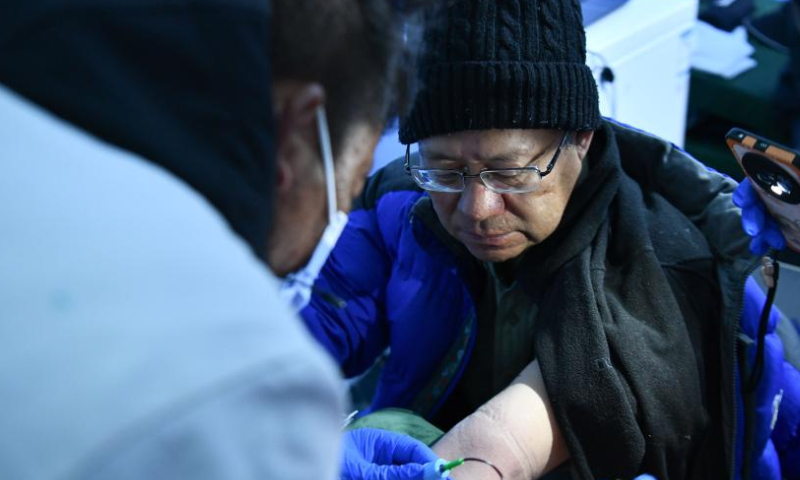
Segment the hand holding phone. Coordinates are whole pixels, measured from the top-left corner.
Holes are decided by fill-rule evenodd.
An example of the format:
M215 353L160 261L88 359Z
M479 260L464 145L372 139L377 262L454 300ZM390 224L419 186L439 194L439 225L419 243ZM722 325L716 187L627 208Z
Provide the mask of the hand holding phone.
M751 184L749 178L745 178L734 191L732 200L735 205L741 208L741 222L743 230L751 237L750 250L754 255L760 256L765 255L771 248L780 251L786 248L786 242L778 224L767 210L762 199Z
M740 129L733 129L726 135L726 142L749 180L753 189L761 199L769 212L778 223L789 247L793 250L800 252L800 154L792 150Z

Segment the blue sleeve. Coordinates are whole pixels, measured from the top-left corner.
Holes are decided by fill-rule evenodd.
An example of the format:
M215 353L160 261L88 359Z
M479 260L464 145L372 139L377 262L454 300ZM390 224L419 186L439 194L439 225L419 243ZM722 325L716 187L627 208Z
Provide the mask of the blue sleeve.
M784 348L776 330L777 324L784 319L781 313L776 307L772 307L769 317L765 345L763 374L754 395L752 447L753 465L753 478L760 479L776 478L780 477L795 480L800 478L800 469L797 462L800 457L800 390L797 383L800 379L800 373L789 363L784 360ZM741 324L743 332L756 342L758 339L758 325L766 296L751 277L746 284L744 307ZM746 357L751 368L755 360L755 344L746 350Z
M766 393L762 398L757 397L756 416L760 423L769 426L764 428L769 434L770 441L774 450L773 456L779 464L780 474L768 472L772 475L761 475L761 478L783 478L787 480L800 480L800 372L792 361L796 352L800 337L800 327L797 320L790 320L773 307L765 344L772 347L766 354L764 377L756 393L758 396L764 389ZM745 301L745 311L750 310L751 323L756 323L756 314L761 314L757 307L763 305L764 294L759 290L753 295L748 297L754 308ZM760 440L758 436L760 432L756 432L756 441ZM783 329L783 335L778 334Z
M388 346L388 329L385 311L385 291L391 269L392 261L382 237L375 209L352 211L347 225L315 284L315 292L309 304L300 314L313 335L337 361L346 376L351 377L363 373ZM346 306L340 308L316 292L327 292L346 301Z

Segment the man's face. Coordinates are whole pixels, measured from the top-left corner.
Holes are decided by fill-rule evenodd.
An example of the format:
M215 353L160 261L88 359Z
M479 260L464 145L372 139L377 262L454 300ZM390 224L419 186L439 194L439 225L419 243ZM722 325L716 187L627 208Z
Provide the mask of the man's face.
M477 178L466 179L466 189L460 193L429 192L439 220L448 232L467 247L471 254L483 261L500 262L515 258L528 248L541 242L551 235L558 226L581 172L583 158L592 134L580 134L577 147L568 143L562 148L558 161L550 174L542 178L539 189L531 193L499 194L490 190ZM428 138L420 143L421 160L426 167L466 169L469 174L476 174L484 169L536 166L544 173L554 154L564 133L554 130L486 130L465 132Z
M274 225L268 248L268 262L277 276L284 276L303 267L307 262L319 241L328 222L325 172L318 139L307 135L297 135L293 141L294 147L278 155L287 155L289 159L279 158L278 163L286 169L291 181L288 187L277 191ZM360 192L371 166L374 148L380 137L380 128L361 124L352 127L347 133L339 152L335 152L335 179L338 209L346 212L350 210L353 200Z

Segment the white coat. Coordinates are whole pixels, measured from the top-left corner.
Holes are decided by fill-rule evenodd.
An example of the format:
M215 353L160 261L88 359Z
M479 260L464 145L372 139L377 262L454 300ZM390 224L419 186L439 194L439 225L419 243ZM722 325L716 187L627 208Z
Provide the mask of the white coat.
M332 479L336 476L343 394L336 367L314 342L296 316L277 298L278 282L205 199L169 172L132 154L99 141L0 87L0 478L12 480L124 479Z

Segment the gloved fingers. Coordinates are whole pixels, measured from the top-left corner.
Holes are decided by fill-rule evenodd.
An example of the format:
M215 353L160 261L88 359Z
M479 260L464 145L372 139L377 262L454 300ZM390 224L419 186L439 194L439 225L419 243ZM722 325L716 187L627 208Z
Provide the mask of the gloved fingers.
M345 462L341 471L340 480L359 480L379 478L373 476L374 465L367 463L355 463Z
M347 471L343 471L341 479L344 480L424 480L424 465L419 464L397 465L369 465L363 464Z
M371 461L375 454L376 443L372 429L358 429L344 432L342 445L345 461L359 459L367 461Z
M363 428L345 432L344 443L345 463L357 459L371 464L388 465L421 464L435 461L439 458L427 445L405 434L374 428Z
M377 463L393 464L397 464L401 465L411 463L415 463L422 464L430 462L435 462L439 457L426 445L418 440L406 435L396 434L395 441L395 447L391 452L389 458L384 458L383 461Z
M741 220L742 226L746 234L752 237L757 237L762 233L764 226L766 216L761 203L756 203L742 209L742 215Z
M771 248L780 250L786 247L785 239L779 227L772 217L766 211L765 206L748 179L744 179L739 185L733 194L733 202L742 209L742 226L747 235L753 237L750 244L750 251L757 255L763 255Z
M735 190L733 196L733 203L743 209L747 208L755 204L761 203L760 199L750 183L748 178L745 178L738 186Z
M763 235L758 235L760 236L753 237L750 243L749 249L754 255L759 256L766 254L770 247L766 241Z
M772 248L778 250L784 249L786 245L786 240L777 222L770 217L766 217L762 236L764 237L764 241Z

